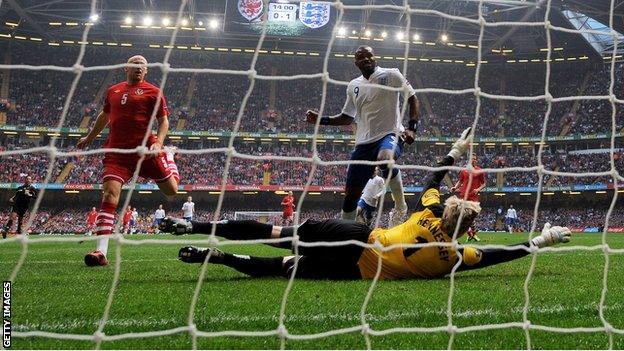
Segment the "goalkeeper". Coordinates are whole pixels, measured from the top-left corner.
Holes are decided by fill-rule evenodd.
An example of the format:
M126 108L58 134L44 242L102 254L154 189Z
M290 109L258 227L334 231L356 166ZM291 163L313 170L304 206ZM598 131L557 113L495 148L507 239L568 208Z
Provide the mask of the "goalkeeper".
M477 202L461 200L454 195L441 204L439 186L448 170L438 170L429 176L415 212L406 222L390 229L369 229L366 225L350 220L331 219L322 221L308 220L297 227L282 227L251 221L189 222L179 219L166 218L161 225L161 230L175 234L200 233L211 233L212 227L216 224L216 235L232 240L246 240L291 238L296 232L301 242L309 243L330 242L337 246L298 246L299 259L295 277L311 279L372 279L375 275L381 258L380 279L436 278L449 274L458 261L457 250L463 258L458 271L480 268L517 259L530 254L526 248L533 246L541 248L570 240L570 229L563 227L545 225L540 235L514 249L480 249L468 246L455 250L448 245L452 240L453 233L458 225L458 239L465 233L481 210ZM180 249L179 259L188 263L208 263L222 264L253 277L281 276L290 278L296 261L296 256L266 258L226 253L214 248L200 248L188 246ZM437 166L452 166L469 147L469 127L454 144L451 151ZM279 247L293 249L291 240L275 244ZM439 243L420 247L405 247L403 245ZM362 247L364 243L381 245L368 248ZM341 245L335 242L350 241Z

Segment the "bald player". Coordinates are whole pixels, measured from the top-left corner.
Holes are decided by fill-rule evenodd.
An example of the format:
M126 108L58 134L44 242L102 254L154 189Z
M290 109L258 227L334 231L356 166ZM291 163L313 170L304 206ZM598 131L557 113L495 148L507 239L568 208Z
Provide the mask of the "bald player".
M419 118L419 102L412 87L398 69L388 69L377 66L374 50L369 46L360 46L355 53L355 64L363 75L354 79L348 84L346 101L341 113L337 115L320 117L320 125L348 125L355 122L357 126L355 147L350 160L383 161L397 159L401 154L404 143L411 144L414 140ZM348 168L342 212L342 219L355 219L358 200L366 184L374 172L375 165L350 164ZM390 178L388 182L394 202L394 207L390 216L390 227L400 224L407 212L407 205L405 201L401 175L398 169L392 169L392 174L385 163L380 166L384 180ZM407 130L403 127L401 113L399 107L399 98L405 91L407 100L409 118ZM308 110L306 114L306 122L314 124L319 117L317 112ZM404 88L404 92L387 90L379 86Z
M147 155L141 165L138 176L153 180L164 194L168 196L176 195L178 189L179 175L173 153L163 146L169 127L167 106L165 98L158 87L145 81L145 77L148 71L146 58L140 55L129 57L127 63L132 65L125 66L126 80L110 87L106 93L103 109L98 116L94 125L87 135L79 140L77 148L87 148L106 126L110 127L104 148L134 149L142 145L144 137L148 133L146 145L153 154ZM103 196L96 221L97 249L84 257L86 266L102 266L107 265L108 235L112 234L117 206L119 202L122 185L131 179L137 167L140 157L138 153L124 153L106 152L103 161ZM156 136L148 128L151 118L156 118L158 127Z

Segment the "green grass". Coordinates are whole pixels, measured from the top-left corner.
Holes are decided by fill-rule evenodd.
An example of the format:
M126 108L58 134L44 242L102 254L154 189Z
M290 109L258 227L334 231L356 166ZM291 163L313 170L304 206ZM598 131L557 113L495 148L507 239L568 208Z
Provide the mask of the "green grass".
M112 263L106 267L86 268L81 260L95 243L36 243L34 236L26 260L13 285L13 331L41 330L60 333L93 334L103 313L114 272L114 248L109 255ZM151 245L123 245L122 252L121 274L108 321L104 331L107 335L164 330L187 325L190 304L201 266L184 264L176 260L178 245ZM602 327L598 312L605 259L602 251L576 251L565 253L540 253L530 286L531 299L529 320L534 324L556 327ZM210 265L201 291L195 315L195 324L200 331L267 331L277 329L280 304L287 283L286 279L250 279L226 267ZM523 285L531 262L531 256L509 263L457 275L453 300L453 323L459 327L522 321L522 310L524 303ZM325 332L334 329L352 327L360 324L359 312L371 282L367 281L342 282L297 280L288 299L285 324L289 333L296 335ZM369 326L378 331L399 327L437 327L447 325L446 309L450 283L448 279L379 282L367 310ZM456 335L452 347L459 349L527 349L526 338L522 328L461 333ZM609 337L605 332L564 334L531 330L532 349L603 349L608 347ZM430 333L397 333L371 337L372 347L380 349L446 349L450 340L447 332ZM611 254L609 258L610 264L605 316L615 328L624 329L624 255ZM186 349L192 346L189 333L105 342L101 346L107 349ZM263 337L202 337L198 339L198 348L240 349L273 349L281 347L277 336ZM308 349L328 348L337 349L366 348L365 338L359 331L315 340L288 340L285 348ZM92 349L96 345L89 341L72 341L47 338L23 338L13 337L13 349ZM0 275L8 279L20 254L19 243L0 244ZM236 253L262 255L282 255L287 251L257 245L225 248ZM482 243L512 244L526 239L525 235L491 234L481 233ZM594 234L574 235L573 245L600 245L601 236ZM612 248L624 248L624 234L610 234L607 241ZM624 349L624 335L613 334L614 349ZM147 236L134 236L139 241ZM190 235L189 240L201 239ZM173 237L161 236L164 241Z

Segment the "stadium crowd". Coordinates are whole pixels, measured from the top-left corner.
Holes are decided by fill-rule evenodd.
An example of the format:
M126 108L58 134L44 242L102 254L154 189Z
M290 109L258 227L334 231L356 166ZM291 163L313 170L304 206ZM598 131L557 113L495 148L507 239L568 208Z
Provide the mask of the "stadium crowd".
M302 185L306 183L311 167L311 162L261 159L273 156L294 156L312 158L311 143L287 143L275 141L270 143L238 142L234 145L237 152L259 158L254 160L233 157L228 174L227 183L234 185ZM610 170L610 155L608 149L588 150L554 150L546 147L542 154L542 162L547 170L573 173L606 172ZM181 152L176 155L176 162L180 171L182 184L215 185L222 182L226 157L224 153L189 154ZM71 184L97 184L101 181L102 163L102 154L56 158L50 181ZM50 158L46 152L0 155L3 166L0 170L0 183L17 182L25 174L30 174L35 182L42 182L47 174ZM495 169L509 167L531 167L537 165L537 148L530 147L493 148L479 147L475 149L479 165L483 168ZM397 164L407 166L433 166L438 158L446 153L446 146L419 144L405 149ZM488 187L538 186L538 176L536 171L506 171L498 184L496 174L488 174ZM312 185L337 186L344 184L346 165L321 165L315 169ZM611 176L556 176L544 175L544 185L556 186L609 184L613 181ZM348 160L353 146L348 144L320 143L317 147L319 158L324 161ZM426 175L426 171L409 168L403 170L404 183L409 186L420 186ZM0 150L20 150L28 147L29 143L10 138L0 138ZM188 150L208 148L226 147L222 142L193 143L189 141L176 144L181 149ZM614 155L616 170L624 173L624 161L621 148ZM61 149L68 152L75 151L71 140L63 142L71 146ZM451 177L455 178L455 172L451 172Z
M216 68L242 71L239 75L206 73L169 72L163 92L167 98L171 130L226 132L233 131L243 98L251 84L247 74L251 56L240 54L174 52L170 60L171 68ZM289 76L322 73L322 60L316 58L261 55L255 67L259 75L242 116L239 130L245 132L313 133L314 126L303 123L306 109L319 109L322 101L323 84L320 78L307 78L270 80L274 76ZM9 79L9 96L2 100L2 112L7 112L7 125L58 127L75 72L59 70L15 70L1 77ZM517 137L540 136L549 105L544 101L495 100L481 97L476 137ZM417 134L424 136L454 136L474 121L477 106L474 94L418 93L422 106L422 121ZM584 100L579 102L558 102L552 104L546 125L547 135L559 135L607 133L611 131L611 103L607 100ZM305 185L312 168L310 162L259 159L255 160L233 158L226 183L236 185ZM0 183L16 182L28 173L35 182L43 182L50 167L50 156L47 152L4 153L47 144L49 138L8 137L3 134L0 138ZM514 65L483 65L478 86L487 93L520 96L536 96L545 94L545 68L541 65L526 65L520 70ZM69 105L64 127L85 127L92 124L101 106L106 87L124 79L123 69L83 72ZM597 67L584 63L553 64L548 91L553 97L609 94L610 66ZM610 171L610 154L604 152L608 145L603 145L597 150L583 150L583 146L560 145L543 149L542 162L547 170L576 173ZM406 76L415 88L465 89L474 87L474 69L462 65L409 63ZM226 158L224 153L188 154L180 153L176 157L183 184L212 185L221 184ZM99 184L101 177L101 155L55 158L49 181L70 184ZM57 48L17 44L9 48L0 43L0 49L6 48L11 61L29 65L51 64L68 67L75 64L77 49L64 47ZM499 147L491 148L479 146L475 150L482 168L529 167L537 165L536 147ZM79 209L45 210L38 212L33 225L34 232L72 233L84 231L84 213ZM268 143L236 141L235 146L238 152L259 157L280 156L313 157L310 143L272 141ZM592 210L542 209L539 222L550 221L575 226L601 226L606 211ZM431 166L448 151L445 146L419 144L405 149L398 164ZM488 175L488 186L502 187L537 186L539 178L536 172L506 171L503 177ZM122 49L87 50L82 65L95 66L123 63L134 51ZM315 171L311 185L340 186L344 184L346 165L330 166L320 165ZM608 184L614 182L610 176L593 176L567 177L544 175L544 185L556 186ZM353 145L328 142L318 144L318 157L325 161L348 160ZM341 110L345 98L344 85L327 84L324 103L324 114L335 114ZM359 74L350 59L331 59L329 67L330 77L347 82ZM193 150L225 146L224 141L176 141L176 147ZM405 186L421 186L427 171L403 169ZM491 231L496 225L495 210L489 209L478 219L478 227ZM149 232L153 228L150 210L144 209L139 217L137 232ZM616 65L614 93L622 99L624 66L620 62ZM338 127L320 126L319 134L352 134L355 126ZM151 67L147 80L158 85L163 81L163 71L158 67ZM60 138L57 147L63 151L74 151L76 139ZM144 50L150 62L162 62L164 51ZM524 229L530 227L532 211L520 211L520 224ZM310 217L336 217L338 213L311 211L303 214L302 219ZM624 226L624 213L619 208L612 217L614 227ZM624 173L624 161L620 150L614 154L615 168ZM402 62L380 60L380 66L402 68ZM616 111L616 131L621 130L624 123L622 112ZM197 219L212 219L212 213L200 210ZM233 212L225 210L223 217L233 216ZM92 146L101 147L101 139Z
M322 60L315 58L268 56L261 56L255 68L264 78L258 78L241 119L240 132L287 132L312 133L313 127L302 122L306 110L320 108L323 83L319 78L309 79L267 80L266 76L291 76L299 74L317 74L322 72ZM250 82L246 74L226 75L201 73L169 72L164 89L169 104L172 129L219 131L231 131ZM21 70L8 75L10 108L7 115L7 125L26 125L57 126L74 74L70 72L47 70L39 71ZM517 101L482 99L476 135L484 137L540 136L547 107L546 101ZM456 135L464 125L473 124L476 102L474 94L454 94L424 93L418 95L423 102L423 122L420 131L423 135ZM572 102L553 102L547 125L547 135L586 134L611 132L611 106L608 100L584 100L577 106ZM483 65L479 86L488 93L521 96L536 96L544 94L545 71L543 65L526 65L520 71L515 65L499 66ZM607 94L610 81L609 66L597 68L584 63L562 63L552 65L549 91L554 97ZM79 127L85 116L87 124L92 122L100 107L105 87L124 79L122 69L84 72L73 95L63 127ZM474 69L460 65L415 63L410 61L406 75L416 88L466 89L474 86ZM170 57L171 68L216 68L243 71L249 69L250 56L239 54L203 54L200 58L195 52L176 52ZM54 57L54 65L72 66L77 56L77 50L70 48L52 48L38 47L34 51L30 45L13 45L10 50L13 61L36 65L49 62L49 57ZM125 49L103 49L98 51L88 50L82 64L88 66L119 64L133 52ZM340 111L345 99L344 85L328 84L324 112L332 115ZM331 78L348 81L359 74L350 60L332 58L329 70ZM622 64L617 64L614 92L621 98L623 69ZM353 127L335 127L321 126L320 133L349 133ZM160 67L152 67L147 80L160 85L162 74ZM162 61L163 51L146 50L145 55L153 62ZM380 66L401 68L401 61L382 61ZM622 113L618 110L616 130L623 127Z
M82 234L87 231L86 218L87 214L85 210L76 208L59 210L45 209L38 211L29 232L33 234ZM546 222L577 229L582 229L587 227L600 228L604 226L607 209L571 209L563 208L551 209L545 208L539 210L537 228L541 228ZM155 209L143 208L138 208L139 215L136 225L131 228L125 228L121 225L121 230L127 233L144 233L153 234L157 232L153 217ZM496 208L486 207L476 220L476 227L482 231L506 230L502 225L503 218L496 214ZM301 222L309 218L316 219L339 218L339 211L332 211L325 209L302 211L300 218ZM533 209L518 209L519 222L517 226L519 230L524 231L531 229ZM610 228L624 228L624 209L616 208L610 218ZM281 216L276 214L271 216L245 215L237 217L237 219L260 219L279 225L283 224ZM194 219L201 221L213 221L214 212L200 209L196 211ZM220 213L219 219L235 219L235 210L226 210ZM388 210L385 210L380 220L380 226L387 227L388 223ZM182 214L180 210L167 211L166 215L181 218ZM0 212L0 223L6 223L8 212ZM266 211L266 208L262 209L255 208L240 211Z

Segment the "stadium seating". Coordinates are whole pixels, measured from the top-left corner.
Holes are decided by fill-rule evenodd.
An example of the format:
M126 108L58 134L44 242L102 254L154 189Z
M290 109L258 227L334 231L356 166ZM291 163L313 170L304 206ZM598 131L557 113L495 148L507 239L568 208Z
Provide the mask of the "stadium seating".
M226 76L208 74L170 73L167 78L165 90L174 129L179 118L185 119L184 128L190 130L231 131L243 97L249 85L247 75ZM252 95L244 112L240 130L252 132L313 132L313 127L302 122L306 109L320 107L322 84L320 79L297 79L277 83L267 80L257 80ZM7 115L7 124L57 126L64 102L73 78L73 73L49 71L22 71L11 76L9 93L12 106ZM545 101L531 102L500 101L483 98L476 135L484 137L509 136L539 136L546 108ZM582 101L577 111L572 102L554 103L547 127L547 135L602 133L611 131L611 109L609 101L599 100ZM421 99L427 99L432 111L423 107L423 120L428 122L420 129L424 135L456 135L464 125L472 123L475 112L475 97L471 94L455 95L427 93L419 95ZM532 65L519 71L511 67L483 67L480 85L484 91L497 94L534 96L544 94L544 66ZM584 94L591 95L606 94L610 76L607 68L600 69L580 64L571 69L565 64L553 65L549 90L554 97ZM411 82L422 81L422 85L415 88L467 89L474 86L474 69L459 65L430 65L410 63L406 76ZM78 127L85 116L95 117L101 104L96 93L106 80L107 71L84 72L74 94L64 126ZM318 73L322 70L320 59L269 56L260 59L256 67L260 75L289 75ZM244 70L249 68L249 55L219 55L201 56L201 61L194 53L174 54L170 61L172 67L214 68ZM11 52L13 59L24 58L26 64L40 64L45 56L54 55L58 65L72 65L78 51L68 48L42 48L34 52L26 47L14 46ZM107 55L87 51L84 66L101 65L124 62L130 51L116 50ZM348 81L358 74L351 60L331 60L330 71L332 78ZM339 113L344 102L344 86L329 85L325 107L327 113ZM622 90L622 64L617 64L615 92L619 96ZM159 84L162 72L155 66L148 75L148 81ZM350 133L351 127L324 127L322 133ZM161 51L147 51L148 59L155 62L162 60ZM402 67L399 61L381 61L380 65L387 67ZM113 76L113 82L124 79L120 68ZM618 131L623 127L621 112L618 112ZM580 91L588 74L591 78L586 89ZM505 70L506 81L500 82L500 69Z

